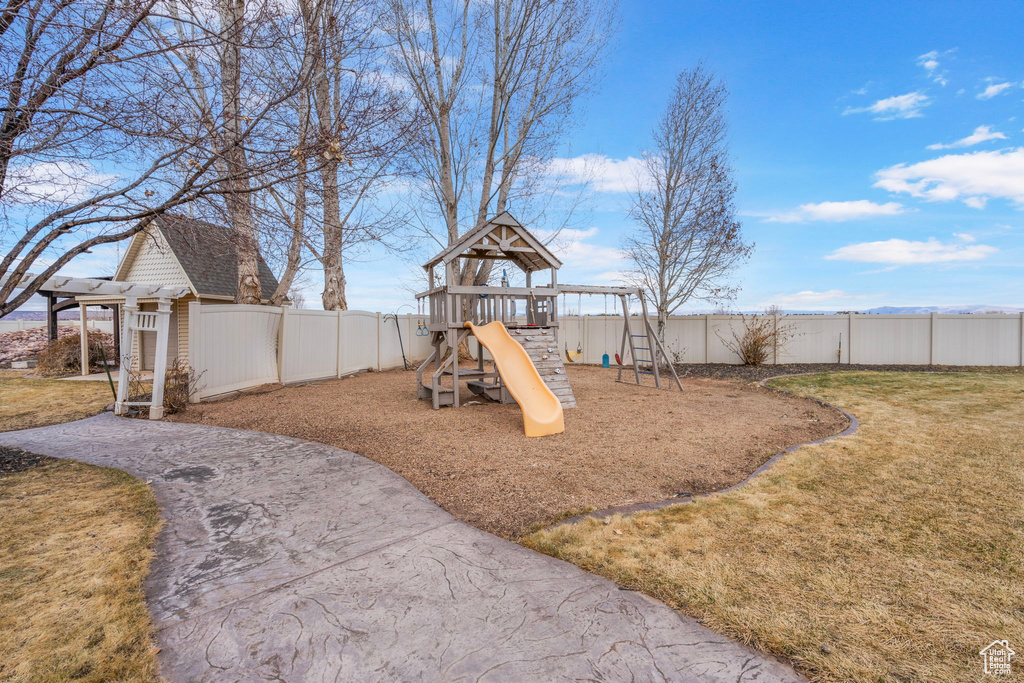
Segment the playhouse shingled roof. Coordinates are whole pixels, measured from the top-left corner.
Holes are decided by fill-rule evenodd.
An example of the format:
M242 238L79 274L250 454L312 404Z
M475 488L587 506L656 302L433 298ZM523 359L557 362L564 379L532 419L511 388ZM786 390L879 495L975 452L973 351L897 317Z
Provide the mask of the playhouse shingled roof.
M160 230L181 266L197 295L235 297L237 284L237 253L232 238L231 229L201 220L177 214L164 214L154 220L154 226ZM269 300L278 284L276 278L261 256L258 263L261 286L261 297ZM122 263L122 267L128 263L132 247ZM145 239L145 235L140 233L135 240Z

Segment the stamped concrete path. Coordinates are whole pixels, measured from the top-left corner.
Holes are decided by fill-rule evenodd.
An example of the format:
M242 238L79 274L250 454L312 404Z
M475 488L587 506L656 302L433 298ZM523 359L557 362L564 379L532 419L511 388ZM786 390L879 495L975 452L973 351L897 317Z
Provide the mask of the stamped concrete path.
M194 425L123 419L106 414L78 422L0 435L0 442L38 453L116 467L151 482L166 521L146 588L159 646L162 675L173 681L224 680L347 681L803 681L792 669L709 630L649 598L466 525L443 511L397 474L358 455L321 444L268 434Z

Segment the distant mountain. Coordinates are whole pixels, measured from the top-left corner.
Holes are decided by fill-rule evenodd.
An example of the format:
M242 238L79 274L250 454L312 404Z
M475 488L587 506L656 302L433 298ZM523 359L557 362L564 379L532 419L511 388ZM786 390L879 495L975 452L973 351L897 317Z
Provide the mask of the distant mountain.
M862 312L872 314L928 314L932 313L955 314L1010 313L1017 313L1024 312L1024 308L999 305L961 305L959 306L932 306L902 307L886 306L869 309Z
M15 321L21 320L38 321L42 321L46 319L46 315L45 311L20 310L16 310L3 317L2 320ZM81 316L77 308L72 309L58 312L58 319L64 320L73 319L77 320ZM106 319L111 319L111 313L104 310L105 316L90 308L89 313L89 318Z

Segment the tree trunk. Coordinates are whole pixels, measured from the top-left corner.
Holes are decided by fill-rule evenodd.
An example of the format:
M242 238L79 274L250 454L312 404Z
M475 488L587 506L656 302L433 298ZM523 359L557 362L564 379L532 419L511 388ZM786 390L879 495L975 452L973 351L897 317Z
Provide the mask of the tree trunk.
M237 259L237 283L235 302L241 304L260 304L262 299L258 265L258 250L251 204L248 162L242 143L241 80L241 45L243 32L245 7L244 0L222 0L218 7L222 26L226 30L225 41L220 50L221 82L225 123L222 154L229 176L224 180L226 206L232 223Z

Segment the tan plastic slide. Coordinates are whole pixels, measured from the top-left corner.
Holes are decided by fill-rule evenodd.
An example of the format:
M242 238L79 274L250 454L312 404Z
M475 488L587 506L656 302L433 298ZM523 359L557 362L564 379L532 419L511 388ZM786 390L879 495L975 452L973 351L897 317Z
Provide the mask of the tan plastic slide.
M465 327L470 329L477 339L490 353L503 382L520 406L523 414L525 433L527 437L540 437L564 432L564 417L561 403L544 382L526 351L508 332L501 321L495 321L486 325L478 327L469 322L465 322Z

